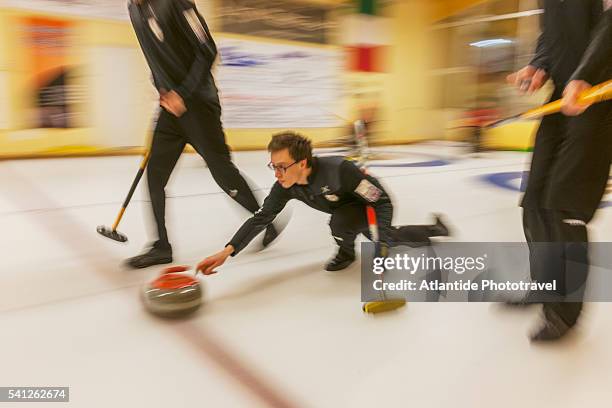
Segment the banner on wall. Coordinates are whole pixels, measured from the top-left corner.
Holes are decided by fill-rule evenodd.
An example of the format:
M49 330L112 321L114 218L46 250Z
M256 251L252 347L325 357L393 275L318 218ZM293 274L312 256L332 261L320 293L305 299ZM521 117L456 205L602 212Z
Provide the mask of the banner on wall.
M342 125L342 121L335 115L340 111L341 89L341 79L343 63L341 51L313 47L266 43L224 38L219 41L221 60L216 77L223 103L223 125L228 128L328 128Z
M74 59L70 40L72 29L72 23L64 20L35 17L22 19L23 37L28 72L27 89L24 93L33 96L30 104L29 127L34 128L65 128L72 127L72 120L76 114L73 110L74 89L70 85L70 78L74 70Z
M0 7L7 7L32 11L64 14L85 17L89 17L113 20L128 20L129 18L127 11L127 0L0 0Z
M333 22L326 19L328 9L324 7L306 3L288 2L284 0L220 0L217 15L219 22L219 30L228 33L233 33L278 39L318 43L327 43L327 31L333 26Z

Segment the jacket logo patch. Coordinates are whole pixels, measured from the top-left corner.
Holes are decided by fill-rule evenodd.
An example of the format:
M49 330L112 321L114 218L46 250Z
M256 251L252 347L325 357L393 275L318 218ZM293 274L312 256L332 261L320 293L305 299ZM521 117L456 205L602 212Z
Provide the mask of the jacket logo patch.
M148 19L148 23L151 30L159 41L162 42L164 41L164 35L163 31L154 17L152 17Z
M571 226L586 226L586 222L582 220L576 219L564 219L563 222Z
M324 194L325 194L331 191L329 187L327 186L325 186L321 188L321 193Z
M338 196L333 194L328 194L330 195L324 195L325 198L329 201L335 202L339 201L339 197Z
M195 10L192 8L184 11L183 14L185 18L190 26L192 30L200 42L201 43L205 43L208 38L207 34L198 17Z
M381 197L382 191L366 179L363 179L360 183L355 190L355 192L366 200L370 202L376 202Z

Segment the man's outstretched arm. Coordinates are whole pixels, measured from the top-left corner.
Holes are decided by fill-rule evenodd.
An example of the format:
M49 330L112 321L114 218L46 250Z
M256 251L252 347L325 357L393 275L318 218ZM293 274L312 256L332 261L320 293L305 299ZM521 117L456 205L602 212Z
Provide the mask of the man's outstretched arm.
M196 270L208 275L216 273L216 268L224 264L228 257L237 255L244 248L260 233L270 224L283 209L291 197L284 188L277 183L275 183L260 210L257 212L242 225L225 247L224 249L213 255L206 258L197 265Z

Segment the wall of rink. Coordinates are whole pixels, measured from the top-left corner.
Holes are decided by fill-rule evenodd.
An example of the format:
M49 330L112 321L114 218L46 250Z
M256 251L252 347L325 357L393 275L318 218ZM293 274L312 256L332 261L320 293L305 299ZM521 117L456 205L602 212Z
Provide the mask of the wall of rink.
M431 66L442 49L428 30L431 23L478 1L469 0L448 2L418 0L410 2L394 2L386 8L390 44L385 73L355 74L344 70L343 49L333 32L331 44L316 44L216 32L215 37L225 57L215 73L224 105L224 122L229 146L236 150L265 148L270 135L279 130L290 128L307 134L320 146L347 134L347 122L356 118L355 90L376 95L378 106L376 141L384 145L454 137L447 131L447 123L456 114L452 110L438 108L433 91L439 85L435 76L430 75ZM129 22L124 18L113 19L50 11L31 10L0 6L0 158L95 154L131 154L141 152L146 144L157 103L145 62ZM494 148L524 149L530 146L532 126L502 128L486 138ZM63 107L54 106L54 85L47 87L50 78L65 86ZM283 78L275 91L273 82L256 85L262 73L268 78ZM268 66L244 67L244 58L267 62ZM289 50L311 65L288 61ZM199 9L203 14L214 13L218 1ZM316 83L316 77L325 83L319 90L309 90L309 84ZM330 13L331 18L341 22L342 14ZM260 116L244 116L248 112L261 112ZM326 0L321 3L336 4L336 0ZM307 71L314 74L312 78L304 78ZM245 55L244 49L251 49L252 53Z

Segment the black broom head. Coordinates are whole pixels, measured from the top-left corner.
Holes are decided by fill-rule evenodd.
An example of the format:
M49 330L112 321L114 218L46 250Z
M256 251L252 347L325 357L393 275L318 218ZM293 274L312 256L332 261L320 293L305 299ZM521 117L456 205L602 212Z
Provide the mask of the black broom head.
M128 241L128 240L127 236L117 231L112 229L105 226L98 226L96 230L101 235L107 238L123 243Z

